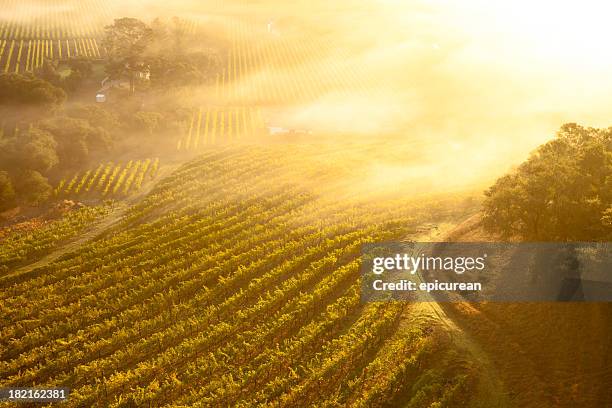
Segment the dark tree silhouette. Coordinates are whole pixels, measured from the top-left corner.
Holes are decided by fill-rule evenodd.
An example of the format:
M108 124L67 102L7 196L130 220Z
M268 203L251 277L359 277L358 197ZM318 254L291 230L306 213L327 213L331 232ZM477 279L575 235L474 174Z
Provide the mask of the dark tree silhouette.
M145 74L149 72L148 64L145 61L144 55L145 51L150 44L153 36L153 31L144 23L138 19L130 18L115 19L113 24L105 27L105 36L102 43L106 50L108 55L108 59L106 70L111 78L116 79L127 76L130 82L130 93L133 94L135 90L136 79L141 74Z
M498 233L505 237L516 236L533 241L580 241L605 240L612 237L612 226L609 219L612 209L612 128L604 129L586 128L573 123L562 126L555 139L538 148L516 171L501 178L485 193L487 198L484 203L484 225L489 231Z

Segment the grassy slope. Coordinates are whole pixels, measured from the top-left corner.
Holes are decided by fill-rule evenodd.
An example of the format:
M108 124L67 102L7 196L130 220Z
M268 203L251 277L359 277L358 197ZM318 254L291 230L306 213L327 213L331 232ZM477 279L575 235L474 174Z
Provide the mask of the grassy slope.
M612 406L612 371L611 367L612 359L612 304L553 303L513 304L490 303L486 304L445 304L445 309L458 325L477 341L496 367L505 385L512 403L520 407L597 407ZM468 220L448 236L452 241L492 241L492 237L483 231L477 217Z

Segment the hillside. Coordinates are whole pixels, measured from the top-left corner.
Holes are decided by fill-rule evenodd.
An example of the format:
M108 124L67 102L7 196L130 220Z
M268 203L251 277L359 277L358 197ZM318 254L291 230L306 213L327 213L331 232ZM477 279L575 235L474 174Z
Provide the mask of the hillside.
M208 407L573 408L612 407L612 249L612 128L609 121L612 101L610 5L595 1L556 3L427 0L303 1L255 0L0 0L0 407Z
M490 358L514 405L521 407L591 407L612 405L612 396L609 391L609 386L612 382L612 354L609 347L612 342L612 334L609 329L612 322L612 306L608 303L494 303L447 303L442 306L451 319L475 341ZM457 242L483 242L498 241L499 237L494 236L483 229L480 215L475 215L448 233L447 240Z
M465 400L463 392L475 378L465 358L456 353L439 322L423 318L415 305L397 303L363 304L359 299L358 260L362 243L398 239L414 234L420 226L460 219L470 210L453 199L439 200L434 205L426 200L376 200L367 195L341 193L342 177L352 171L347 158L356 153L349 149L339 152L317 146L278 145L269 147L229 147L210 150L158 182L151 192L126 210L121 206L96 210L97 223L87 219L63 229L54 229L53 223L34 232L34 237L56 236L45 253L63 252L56 260L26 268L44 255L32 248L33 234L17 233L3 239L11 245L9 253L24 253L15 272L2 275L1 386L69 386L72 390L67 406L141 406L171 403L208 406L249 406L273 402L281 406L343 405L384 406L406 403L418 407L437 401ZM90 240L70 241L77 232L85 236L92 227L99 234ZM4 252L0 265L16 262ZM116 217L122 215L116 223L104 222L105 217Z

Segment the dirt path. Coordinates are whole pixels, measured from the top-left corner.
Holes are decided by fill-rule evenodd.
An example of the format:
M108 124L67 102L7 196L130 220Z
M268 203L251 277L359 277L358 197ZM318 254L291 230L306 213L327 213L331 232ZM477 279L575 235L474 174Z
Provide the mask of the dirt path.
M76 237L66 241L56 248L50 253L45 255L36 261L20 267L10 273L2 277L3 280L9 280L15 277L25 275L47 264L54 262L64 255L74 250L98 236L113 225L119 222L129 207L126 203L117 203L111 212L96 222L90 227Z
M487 354L482 348L471 336L458 326L431 294L421 291L422 298L410 310L410 314L416 314L417 319L431 320L445 327L452 343L478 368L478 383L473 395L470 397L471 407L482 408L512 407L507 391L496 368ZM434 229L408 237L414 242L435 242L446 241L450 234L456 230L457 224L444 223L439 225ZM422 277L418 273L415 278L420 281Z
M500 406L541 407L580 407L611 406L612 398L609 389L611 376L605 373L610 341L610 309L604 304L517 302L488 302L478 303L455 302L439 304L447 314L478 346L472 354L483 356L491 361L505 389L506 398L511 400L512 404L505 403ZM484 230L478 217L464 221L444 241L471 242L488 242L500 240Z
M20 267L10 273L3 276L2 280L10 281L14 277L26 275L35 270L57 260L66 254L76 249L99 236L107 231L122 220L124 216L130 208L144 197L154 188L158 181L162 179L173 171L179 164L166 166L159 169L158 175L155 180L149 183L142 189L135 194L124 200L115 202L111 211L101 219L96 221L94 224L75 237L62 243L51 252L36 261Z

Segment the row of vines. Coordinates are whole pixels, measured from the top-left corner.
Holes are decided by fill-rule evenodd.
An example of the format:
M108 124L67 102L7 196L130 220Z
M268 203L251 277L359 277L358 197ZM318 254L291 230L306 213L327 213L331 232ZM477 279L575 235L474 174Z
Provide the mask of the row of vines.
M204 146L241 140L251 140L262 132L265 125L260 110L256 108L248 107L201 107L193 113L190 121L184 136L177 141L177 150L196 150Z
M330 39L316 35L278 34L266 31L266 23L253 18L231 20L227 29L232 43L227 56L227 67L215 78L214 95L216 99L227 103L252 104L282 104L313 100L330 93L337 93L341 95L369 95L372 91L371 84L380 82L372 74L357 67L351 60L346 49Z
M95 38L74 38L69 40L23 40L0 40L0 72L9 73L18 73L26 71L32 71L42 67L45 60L62 59L68 59L74 57L99 58L102 56L98 42Z
M140 190L144 183L155 178L159 169L159 158L152 159L148 158L143 160L131 160L124 164L116 164L112 162L103 163L94 169L90 169L82 172L78 172L71 177L62 179L53 191L55 197L70 197L89 194L103 197L112 196L124 196Z
M100 0L84 0L78 1L48 0L43 3L25 0L1 0L0 7L4 13L0 19L0 38L9 39L48 39L52 40L78 38L90 38L99 37L102 33L103 23L113 20L110 8L111 2Z
M9 73L31 72L42 67L45 60L63 60L75 57L92 58L102 58L104 51L100 42L105 24L112 20L109 5L99 0L73 1L67 2L56 0L42 4L38 2L25 2L14 0L0 0L0 63L0 72Z
M399 324L409 305L397 302L364 304L360 301L359 262L361 244L396 239L416 229L415 217L428 221L423 208L408 205L325 199L334 189L328 178L342 175L345 170L328 162L322 170L321 157L334 152L294 146L236 148L227 146L206 150L202 157L181 167L158 183L147 196L131 208L109 232L78 247L57 260L27 273L2 277L4 289L0 294L0 318L7 323L0 330L0 386L68 386L72 392L65 406L162 406L168 404L188 406L252 406L270 404L277 406L385 406L406 389L406 381L425 366L427 350L435 346L434 338L418 326L408 333ZM402 354L402 364L396 364L397 352Z

